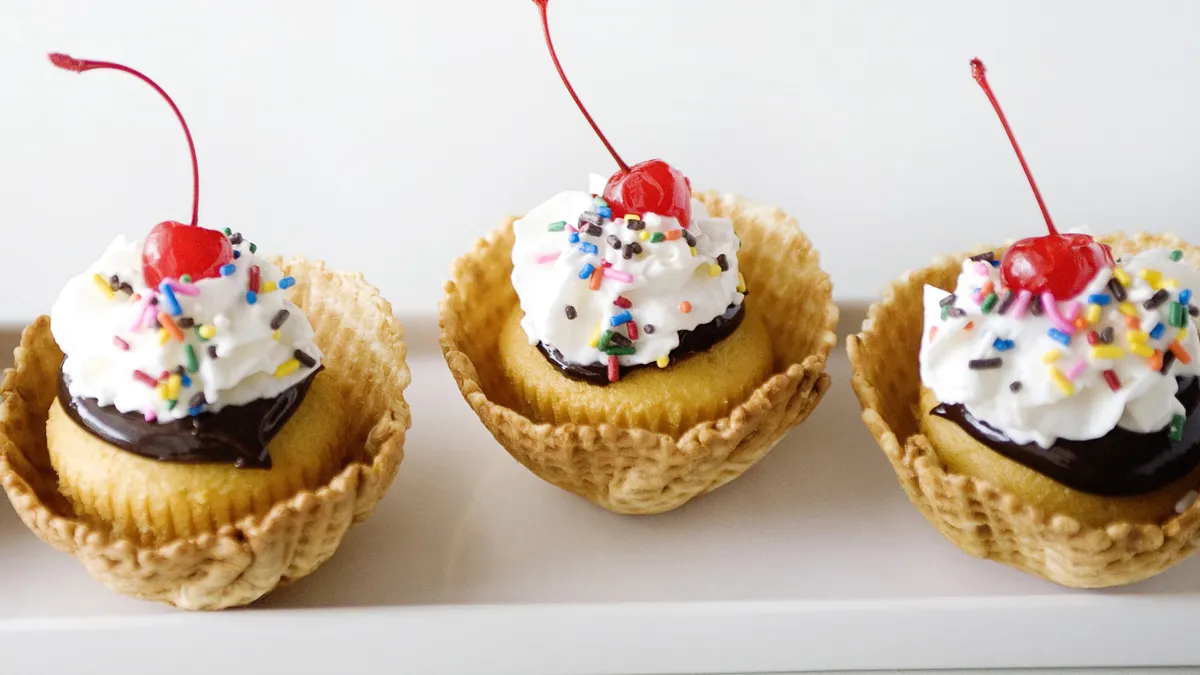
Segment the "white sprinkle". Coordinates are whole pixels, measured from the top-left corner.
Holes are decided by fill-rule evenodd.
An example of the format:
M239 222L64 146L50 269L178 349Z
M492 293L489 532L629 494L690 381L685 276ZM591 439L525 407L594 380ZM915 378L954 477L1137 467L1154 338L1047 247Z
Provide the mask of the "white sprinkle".
M1196 490L1192 490L1185 495L1175 506L1175 511L1177 514L1181 514L1190 508L1197 500L1200 495Z

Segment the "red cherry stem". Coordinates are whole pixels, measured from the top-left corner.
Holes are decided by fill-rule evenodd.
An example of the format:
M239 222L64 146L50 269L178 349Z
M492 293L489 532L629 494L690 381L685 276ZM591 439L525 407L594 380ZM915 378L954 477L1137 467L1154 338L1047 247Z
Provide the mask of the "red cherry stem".
M976 58L970 62L973 77L981 87L994 108L1014 150L1028 180L1049 230L1052 235L1058 235L1042 196L1003 111L986 79L986 67L980 59Z
M198 160L193 140L187 124L181 112L169 95L156 83L146 76L136 70L120 64L108 62L77 59L61 53L50 53L49 58L51 63L57 67L79 73L99 69L112 69L127 73L140 79L149 85L165 99L176 115L182 127L186 137L191 157L193 176L193 199L191 225L195 227L198 223L199 186Z
M577 106L623 172L629 172L629 166L624 162L599 128L579 98L565 74L557 56L554 48L548 23L547 10L549 0L533 0L539 9L546 43L551 57L561 79Z

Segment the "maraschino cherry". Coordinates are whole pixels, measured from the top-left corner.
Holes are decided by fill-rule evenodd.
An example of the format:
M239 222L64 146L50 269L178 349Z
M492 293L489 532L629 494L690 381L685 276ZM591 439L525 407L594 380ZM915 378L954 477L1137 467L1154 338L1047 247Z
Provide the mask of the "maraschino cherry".
M577 106L620 168L607 182L603 195L616 217L622 217L628 213L653 213L663 216L676 218L683 228L688 228L690 223L691 195L690 182L683 174L663 160L657 159L642 162L631 167L624 162L599 128L578 97L562 68L554 48L548 24L547 13L548 0L533 0L539 8L546 42L551 57L560 77Z
M148 84L164 98L175 113L184 131L191 156L193 175L193 200L191 222L189 226L175 221L165 221L155 226L145 240L142 257L145 282L150 287L157 287L164 278L178 279L187 274L194 280L219 276L220 268L233 260L233 251L229 239L221 232L198 226L199 183L198 163L192 136L184 118L175 103L161 87L143 74L131 68L115 63L75 59L64 54L54 53L49 56L52 65L78 73L100 69L113 69L133 75Z
M972 59L971 64L972 74L993 106L1008 137L1033 191L1050 233L1046 236L1023 239L1010 246L1002 258L1001 271L1007 286L1015 290L1026 290L1034 294L1049 292L1056 298L1065 299L1079 295L1102 268L1113 268L1115 263L1109 246L1096 242L1091 236L1080 234L1061 234L1057 232L1047 208L1004 114L986 79L986 68L980 59Z

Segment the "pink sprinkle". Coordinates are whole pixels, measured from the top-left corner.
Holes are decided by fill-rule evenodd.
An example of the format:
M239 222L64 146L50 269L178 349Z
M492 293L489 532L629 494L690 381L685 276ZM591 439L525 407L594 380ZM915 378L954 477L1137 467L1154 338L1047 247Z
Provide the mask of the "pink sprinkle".
M181 283L174 280L168 280L167 283L170 288L177 294L187 296L197 296L200 294L200 290L194 285Z
M611 262L607 260L603 260L601 264L603 268L610 268L612 264Z
M130 346L127 342L118 336L113 336L113 342L119 349L124 350L129 350Z
M1086 371L1087 364L1086 360L1080 360L1064 373L1065 377L1070 380L1075 380Z
M578 230L575 226L567 224L566 228L567 230L572 233L576 233L579 231Z
M552 262L559 258L561 252L554 252L552 253L548 253L537 255L535 258L535 262L542 264Z
M140 310L130 328L135 331L147 325L146 316L151 307L151 299L152 295L148 292L142 301Z
M1065 320L1073 323L1078 316L1082 305L1076 301L1068 305L1065 312L1062 315Z
M991 267L989 264L981 261L975 263L975 271L981 276L986 278L990 277Z
M152 410L147 409L144 413L144 420L148 423L156 422L157 418L156 413Z
M605 268L603 271L604 276L622 282L628 283L633 281L633 277L628 273L609 268Z
M975 293L972 297L973 301L978 305L982 305L985 299L981 289L980 291Z
M1032 293L1027 290L1020 290L1011 310L1012 316L1018 319L1023 318L1029 307L1032 299Z
M1059 312L1056 300L1051 292L1047 291L1041 295L1044 312L1058 330L1067 335L1073 335L1076 329L1073 323L1066 320Z

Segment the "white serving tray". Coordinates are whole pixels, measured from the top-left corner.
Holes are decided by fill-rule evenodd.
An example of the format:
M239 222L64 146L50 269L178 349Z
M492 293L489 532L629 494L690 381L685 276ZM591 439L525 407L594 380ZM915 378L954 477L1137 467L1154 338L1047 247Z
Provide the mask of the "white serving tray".
M1140 666L1200 664L1200 557L1147 582L1115 591L1066 590L991 562L974 560L942 539L908 503L887 462L860 420L841 339L829 365L834 385L814 414L744 477L669 514L635 517L614 515L540 481L500 449L461 398L438 347L436 316L402 316L409 339L413 384L408 393L414 420L399 476L371 519L350 532L339 552L314 575L245 609L199 615L118 596L92 580L78 562L41 544L0 499L0 673L101 673L119 662L122 675L212 673L216 663L230 673L683 673L796 671L826 669ZM858 329L862 306L844 307L843 331Z

